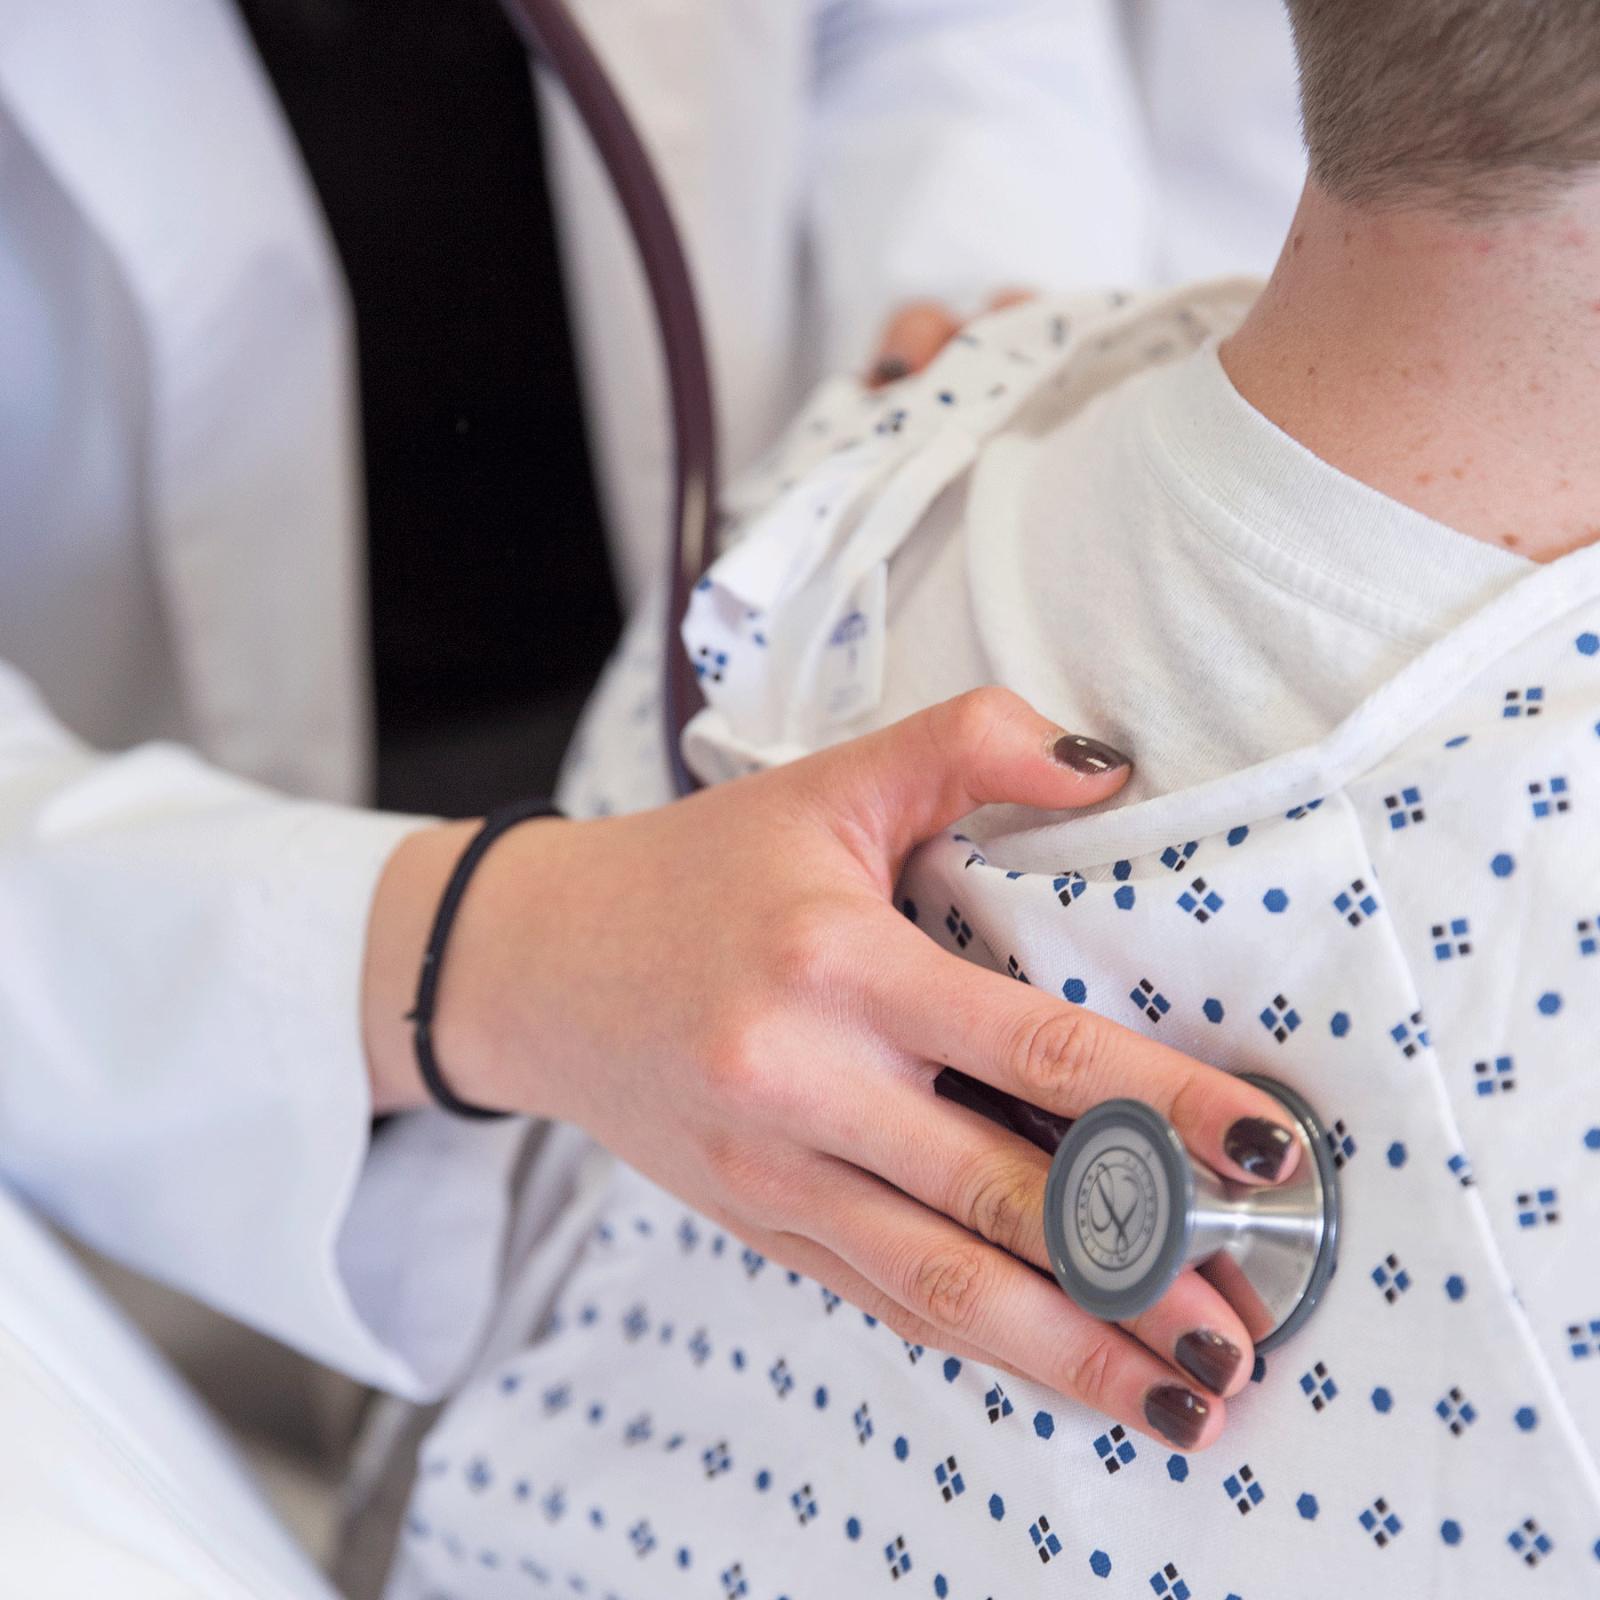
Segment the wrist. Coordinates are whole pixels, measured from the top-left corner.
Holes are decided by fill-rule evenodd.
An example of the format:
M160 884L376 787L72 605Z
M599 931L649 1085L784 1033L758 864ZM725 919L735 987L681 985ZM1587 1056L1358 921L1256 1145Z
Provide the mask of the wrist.
M429 1037L439 1074L452 1095L475 1106L536 1114L547 1112L550 1086L545 1080L556 1058L550 1050L529 1051L523 1010L540 961L528 915L541 875L535 863L544 858L553 833L576 826L555 817L519 822L491 842L467 879L449 932L439 949ZM363 1024L376 1111L395 1111L432 1103L418 1064L413 1012L425 954L448 884L483 825L476 820L435 826L412 836L394 852L379 884L370 924L363 1004Z
M449 877L478 824L471 821L428 826L406 837L388 858L375 891L368 923L361 1002L361 1022L375 1114L421 1107L429 1101L416 1061L410 1014L432 921Z

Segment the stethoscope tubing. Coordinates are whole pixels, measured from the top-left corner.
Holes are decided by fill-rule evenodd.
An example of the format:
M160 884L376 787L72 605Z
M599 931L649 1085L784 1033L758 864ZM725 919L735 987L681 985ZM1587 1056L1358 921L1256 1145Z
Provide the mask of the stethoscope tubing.
M713 559L718 489L716 424L709 359L698 302L682 240L663 187L642 140L594 51L563 0L501 0L502 7L527 46L554 70L602 160L633 237L655 311L668 381L675 460L669 596L662 674L667 755L674 787L681 796L700 787L681 756L682 732L703 702L694 668L678 638L676 623L687 611L690 595Z

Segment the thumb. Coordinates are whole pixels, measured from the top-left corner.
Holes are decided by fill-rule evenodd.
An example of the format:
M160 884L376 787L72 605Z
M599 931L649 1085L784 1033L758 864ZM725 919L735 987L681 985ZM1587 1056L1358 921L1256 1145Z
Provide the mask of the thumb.
M841 809L896 863L917 844L985 804L1010 803L1046 809L1071 809L1101 802L1120 790L1132 769L1129 757L1091 737L1066 733L1009 690L986 686L932 707L879 731L811 758L812 776L835 813Z

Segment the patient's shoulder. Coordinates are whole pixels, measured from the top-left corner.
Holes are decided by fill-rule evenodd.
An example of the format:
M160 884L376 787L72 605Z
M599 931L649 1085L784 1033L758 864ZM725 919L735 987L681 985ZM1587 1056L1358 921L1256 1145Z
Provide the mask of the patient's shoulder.
M724 501L726 548L692 596L682 636L700 674L707 708L691 725L684 747L692 768L705 777L726 777L799 754L868 726L898 700L889 649L890 625L900 628L917 575L939 568L938 592L948 589L962 520L950 513L985 454L1069 423L1091 402L1156 365L1179 360L1243 316L1255 286L1231 282L1156 296L1110 295L1042 298L985 318L963 331L924 373L878 392L841 379L822 387L772 454L735 485ZM938 657L945 679L962 672L953 635L946 628ZM923 704L934 685L925 672L906 693Z
M818 387L774 446L729 486L722 499L724 549L789 501L817 503L882 484L895 468L920 457L975 452L1004 435L1037 433L1061 424L1093 399L1148 368L1179 358L1237 325L1258 291L1256 280L1234 278L1151 295L1119 291L1043 296L980 318L958 334L925 371L879 390L868 389L855 377L834 377Z

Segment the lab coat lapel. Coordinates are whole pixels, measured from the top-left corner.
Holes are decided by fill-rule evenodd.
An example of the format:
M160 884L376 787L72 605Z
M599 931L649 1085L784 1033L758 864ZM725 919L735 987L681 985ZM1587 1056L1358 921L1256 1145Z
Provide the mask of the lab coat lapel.
M364 787L367 710L363 688L364 608L357 567L359 514L349 326L337 267L286 129L237 17L225 0L18 0L0 12L0 88L25 135L114 253L140 315L148 377L145 503L138 513L149 529L195 742L222 766L292 790L353 799ZM61 6L79 13L77 27L61 26ZM299 619L292 638L281 627L285 614Z

